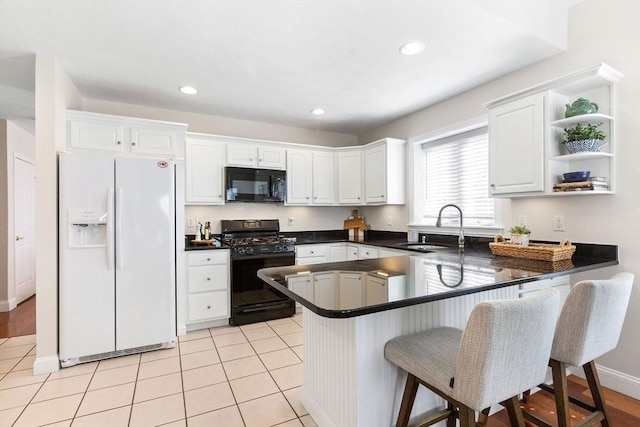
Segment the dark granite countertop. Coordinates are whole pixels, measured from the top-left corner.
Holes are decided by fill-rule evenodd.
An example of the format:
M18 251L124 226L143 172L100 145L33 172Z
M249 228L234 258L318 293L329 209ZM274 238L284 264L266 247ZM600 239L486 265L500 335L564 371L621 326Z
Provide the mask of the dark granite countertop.
M479 292L611 266L618 264L617 246L609 245L575 244L577 249L571 260L552 262L530 260L492 255L486 243L478 243L476 248L471 241L471 247L460 253L456 247L423 254L343 262L268 268L259 270L258 276L268 283L320 316L332 318L347 318ZM317 305L289 288L288 281L314 273L341 272L364 273L382 278L389 278L388 300L367 305L364 297L361 306L349 309L339 309L333 304Z

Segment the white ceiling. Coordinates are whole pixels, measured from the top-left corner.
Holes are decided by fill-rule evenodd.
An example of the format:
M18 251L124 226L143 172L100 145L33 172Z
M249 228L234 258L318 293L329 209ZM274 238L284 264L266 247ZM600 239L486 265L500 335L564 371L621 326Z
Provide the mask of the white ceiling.
M148 1L0 0L0 118L33 117L34 53L55 55L84 98L96 99L354 134L359 134L566 49L567 12L577 0L425 0L421 1L327 0ZM417 39L427 46L422 54L410 57L398 54L399 45ZM189 97L176 91L180 85L194 85L200 92ZM309 110L320 106L328 112L322 116L312 116Z

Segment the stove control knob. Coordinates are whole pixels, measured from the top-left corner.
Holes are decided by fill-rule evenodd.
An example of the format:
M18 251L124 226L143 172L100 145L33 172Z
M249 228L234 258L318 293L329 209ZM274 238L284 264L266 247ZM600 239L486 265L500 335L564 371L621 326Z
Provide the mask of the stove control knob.
M283 247L279 245L276 245L274 249L276 253L277 252L281 252L283 251Z
M246 255L250 255L254 253L253 248L249 247L247 247L244 252L245 252Z
M239 247L235 248L235 250L237 253L241 255L245 253L245 248L243 247Z

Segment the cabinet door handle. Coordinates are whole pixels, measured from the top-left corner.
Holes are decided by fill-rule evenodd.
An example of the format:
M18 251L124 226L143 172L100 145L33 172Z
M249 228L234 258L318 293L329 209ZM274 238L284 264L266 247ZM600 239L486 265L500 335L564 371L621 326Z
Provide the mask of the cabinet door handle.
M491 184L490 187L493 189L495 189L496 185L495 184Z
M314 251L310 251L310 254L314 254Z
M308 200L309 198L307 195L306 199Z
M210 309L211 309L211 306L209 305L205 308Z
M24 236L16 236L16 241L17 241L21 240L25 238Z
M260 162L262 162L264 160L260 158L259 161Z
M207 277L207 281L210 281L212 279L209 277Z
M131 145L134 146L137 144L134 142L132 142Z
M121 141L117 141L117 145L121 145Z
M211 261L211 258L209 257L206 258L207 261Z

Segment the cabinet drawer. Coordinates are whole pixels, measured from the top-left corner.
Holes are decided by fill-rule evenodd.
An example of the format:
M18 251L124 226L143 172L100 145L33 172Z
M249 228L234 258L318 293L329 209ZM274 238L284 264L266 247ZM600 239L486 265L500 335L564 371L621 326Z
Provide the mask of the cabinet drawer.
M188 253L188 266L206 265L221 264L226 264L228 259L229 254L228 250L215 250L211 251L203 251L195 253Z
M378 249L376 248L365 247L361 247L359 251L360 260L361 259L379 258L378 257Z
M217 290L224 290L228 288L228 282L227 265L212 265L210 266L202 266L190 267L188 270L188 292L199 292Z
M228 302L228 293L225 291L214 291L216 292L211 292L193 295L188 296L189 305L188 314L189 321L196 321L224 317L228 317L229 313Z
M328 245L303 245L301 246L296 246L296 255L298 258L311 257L315 257L324 256L328 255Z

